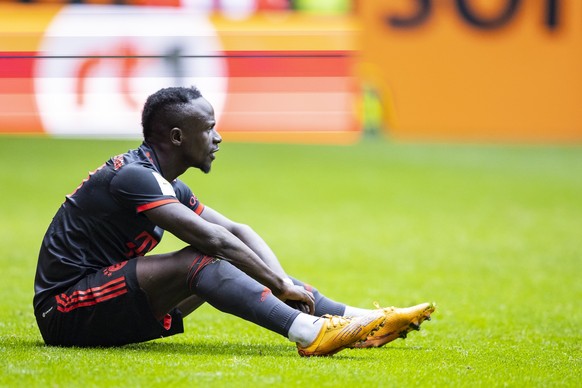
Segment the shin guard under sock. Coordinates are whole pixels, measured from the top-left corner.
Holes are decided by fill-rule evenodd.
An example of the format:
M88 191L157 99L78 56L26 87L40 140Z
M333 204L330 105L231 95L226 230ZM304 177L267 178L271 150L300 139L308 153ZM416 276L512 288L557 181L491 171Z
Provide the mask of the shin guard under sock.
M262 285L227 261L221 260L213 260L198 268L188 281L191 290L219 310L239 317L257 324L265 328L287 337L290 326L300 312L288 306L273 295L270 289Z

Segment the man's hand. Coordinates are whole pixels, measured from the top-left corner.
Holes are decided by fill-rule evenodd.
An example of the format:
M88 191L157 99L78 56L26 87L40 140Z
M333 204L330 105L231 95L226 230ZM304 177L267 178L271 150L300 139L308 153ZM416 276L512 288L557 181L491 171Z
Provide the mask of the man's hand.
M290 306L301 311L301 312L313 315L314 311L314 305L315 301L314 297L312 293L301 286L297 286L292 284L285 283L285 287L282 292L279 296L279 299L285 302Z

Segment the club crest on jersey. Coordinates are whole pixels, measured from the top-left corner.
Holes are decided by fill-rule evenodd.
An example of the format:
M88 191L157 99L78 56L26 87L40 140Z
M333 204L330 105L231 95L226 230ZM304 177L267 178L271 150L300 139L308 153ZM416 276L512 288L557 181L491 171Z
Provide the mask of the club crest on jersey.
M159 241L145 230L135 237L134 241L126 243L128 250L125 254L126 257L131 258L144 255L148 252L155 248Z
M123 155L118 155L113 158L114 169L117 170L119 170L124 164L124 162Z

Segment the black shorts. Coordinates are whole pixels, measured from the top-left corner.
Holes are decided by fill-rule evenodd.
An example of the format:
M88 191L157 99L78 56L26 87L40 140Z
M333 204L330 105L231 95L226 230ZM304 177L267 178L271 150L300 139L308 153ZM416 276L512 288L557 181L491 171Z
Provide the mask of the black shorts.
M50 345L69 346L115 346L146 341L169 336L183 332L182 314L175 308L162 321L158 321L152 314L146 294L138 285L136 274L136 260L130 260L103 269L86 277L68 289L48 299L36 311L36 319L45 343Z

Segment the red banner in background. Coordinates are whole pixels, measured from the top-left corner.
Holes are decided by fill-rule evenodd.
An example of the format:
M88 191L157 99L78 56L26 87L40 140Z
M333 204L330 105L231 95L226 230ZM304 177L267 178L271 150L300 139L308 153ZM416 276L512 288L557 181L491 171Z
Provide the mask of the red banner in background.
M161 87L196 84L215 107L219 127L226 140L349 143L359 139L363 131L385 131L392 139L433 141L582 142L582 18L582 0L374 0L232 1L189 0L171 3L172 7L159 6L163 1L134 1L149 6L0 4L0 133L46 133L59 136L138 137L141 107L147 96ZM356 15L348 4L358 3Z
M294 14L265 15L236 20L217 15L211 16L174 8L99 6L76 5L63 7L0 5L0 133L45 133L60 136L138 137L141 131L140 124L141 107L147 96L162 87L196 85L214 106L220 131L226 139L252 141L351 142L358 139L359 131L355 110L356 84L353 77L354 23L349 17L325 17L325 24L320 17Z
M0 52L0 133L4 132L15 133L37 133L42 132L42 124L38 115L35 96L33 92L34 88L34 72L33 72L35 52L21 52L17 54L22 57L14 57L15 53L11 52Z

